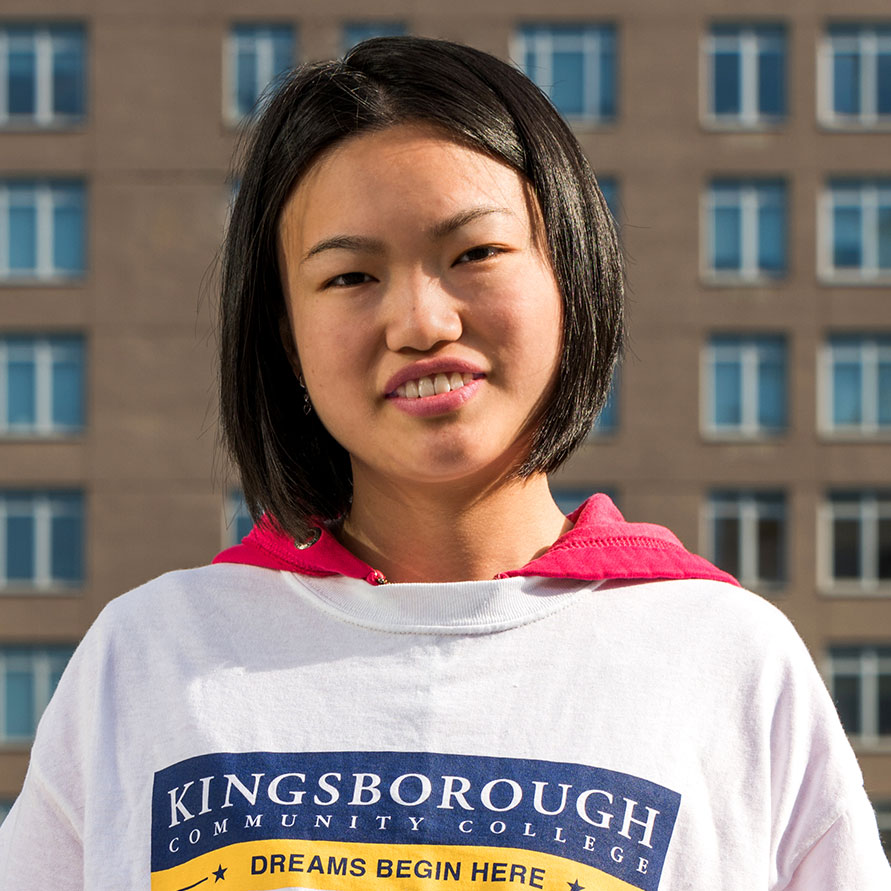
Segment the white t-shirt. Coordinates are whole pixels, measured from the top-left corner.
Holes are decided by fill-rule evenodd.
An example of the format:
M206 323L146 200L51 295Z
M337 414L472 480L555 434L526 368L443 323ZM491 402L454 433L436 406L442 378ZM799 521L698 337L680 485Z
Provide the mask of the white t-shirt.
M291 889L499 889L697 891L889 891L891 878L856 762L821 679L798 635L780 612L758 596L718 581L684 580L625 583L522 577L448 584L373 585L345 577L316 578L252 566L224 564L166 575L110 603L79 647L40 725L24 790L0 831L0 890L32 888L151 891Z

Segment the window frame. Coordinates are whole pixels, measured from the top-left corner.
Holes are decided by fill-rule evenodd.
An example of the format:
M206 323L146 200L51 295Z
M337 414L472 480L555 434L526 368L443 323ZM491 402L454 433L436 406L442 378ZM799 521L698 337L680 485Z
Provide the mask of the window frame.
M244 502L242 491L237 487L230 487L226 495L223 507L222 520L221 540L224 548L240 545L242 538L238 536L239 521L246 521L253 524Z
M290 20L239 21L230 22L223 41L223 79L222 112L224 121L232 127L253 119L262 107L261 99L282 72L273 70L275 66L271 35L267 35L268 45L264 44L261 51L266 58L266 69L271 72L268 79L258 76L256 85L263 80L251 109L241 111L238 106L238 58L240 37L238 33L239 29L250 29L255 32L281 30L289 33L291 45L289 67L296 66L298 58L298 30ZM255 33L250 36L253 42L259 36Z
M882 195L886 195L887 204L891 207L891 178L874 177L852 178L835 177L828 180L818 198L818 253L819 277L824 283L863 286L887 286L891 281L891 267L883 270L878 263L880 251L880 209L882 205ZM835 267L835 222L834 211L840 193L858 196L857 206L861 214L860 239L861 264L857 267Z
M0 595L6 596L75 595L81 592L86 582L86 562L87 540L86 536L87 506L83 490L75 488L25 489L2 487L0 491ZM80 577L71 580L53 576L53 519L71 517L80 521ZM25 579L8 577L7 522L10 515L27 516L33 519L34 540L33 545L32 575ZM22 511L22 505L28 508Z
M777 285L789 276L789 192L787 180L782 176L752 177L735 177L720 175L711 178L702 194L701 204L700 249L700 275L707 285L740 287ZM714 210L722 204L715 193L717 186L734 186L738 192L737 203L729 206L739 207L740 216L740 267L736 269L716 269L713 264L716 233ZM775 186L780 186L782 234L782 268L776 272L761 267L759 254L760 226L758 219L762 205L769 196L758 193Z
M87 275L89 247L89 221L87 188L83 179L65 178L36 178L3 177L0 181L0 286L43 286L79 284ZM34 195L33 203L35 219L35 267L30 271L13 270L10 264L9 248L11 235L10 210L15 204L12 193L16 188L22 191L31 190ZM54 258L56 243L55 210L67 203L73 204L80 213L82 255L80 269L67 270L56 267Z
M891 52L891 24L887 23L845 21L831 23L819 38L817 54L817 114L819 123L825 128L835 130L871 130L880 131L891 130L891 114L878 114L878 82L877 75L879 48L882 42L887 42ZM861 109L857 114L849 115L835 111L835 79L834 61L836 49L835 43L852 42L860 66L858 92ZM832 33L843 29L849 29L851 33ZM867 109L864 94L871 107Z
M733 508L732 515L729 511L723 514L737 519L739 526L738 550L740 555L737 579L746 587L757 591L775 593L786 587L789 582L789 522L788 499L784 490L714 488L709 491L703 504L700 538L704 545L703 550L709 560L723 569L728 570L716 562L716 547L715 524L722 512L719 508ZM765 518L779 520L780 536L778 547L780 572L777 578L763 578L759 575L760 551L758 544L758 523ZM719 505L715 503L720 499L734 499L733 504Z
M879 562L879 521L891 518L891 490L876 487L872 488L833 488L826 493L820 505L818 515L818 546L819 586L821 593L835 597L891 597L891 579L883 580L878 576ZM836 579L833 572L835 542L834 523L836 519L854 519L858 521L858 532L859 544L857 558L860 574L856 579L844 578ZM843 499L856 499L856 506L850 505L851 509L839 511L835 504Z
M884 356L891 363L891 332L884 334L877 332L862 333L852 332L830 334L822 343L818 357L818 373L819 395L818 411L819 429L822 435L833 439L858 441L891 438L891 423L879 424L879 372ZM836 349L856 349L858 353L858 365L861 369L861 396L862 417L859 423L847 425L836 425L834 420L835 366Z
M77 334L47 334L31 335L17 334L0 334L0 439L37 438L70 438L82 434L85 428L86 400L86 351L83 337ZM17 345L33 351L35 423L31 425L13 425L9 422L8 407L8 376L10 360L9 354ZM53 374L55 365L70 353L78 364L81 399L81 414L79 424L67 425L55 422L52 416L53 400ZM16 345L16 339L23 342Z
M836 696L836 682L838 677L857 677L860 683L859 702L861 717L861 733L852 733L845 729L851 744L860 749L891 749L891 733L879 735L879 679L884 674L891 675L891 647L886 643L874 644L841 644L829 647L825 654L824 673L828 689L835 702ZM839 651L858 649L857 656Z
M552 102L554 41L571 37L581 42L581 49L572 52L581 52L585 74L582 85L582 104L585 110L580 114L568 114L555 107L568 123L579 128L601 128L615 124L620 117L620 29L613 20L569 22L529 21L517 23L511 39L510 57L521 71L547 95ZM600 67L604 38L611 40L613 57L612 78L613 82L612 111L604 114L598 107L601 95L601 76ZM525 63L528 51L535 55L537 71L527 71ZM570 36L571 29L579 32Z
M709 441L745 441L774 440L785 435L789 428L789 349L787 335L768 332L751 334L712 332L704 344L701 356L701 378L700 427L702 435ZM716 404L716 351L721 349L738 350L741 382L740 401L742 418L740 424L731 427L718 425L711 411ZM764 426L759 423L760 406L759 395L760 373L762 351L779 348L783 365L783 391L784 423L776 428Z
M65 129L80 127L86 121L88 98L88 46L86 30L82 23L75 21L45 23L25 22L20 23L7 20L0 24L0 130ZM35 46L35 113L26 115L10 115L8 108L9 45L14 36L9 33L14 30L30 30ZM80 73L81 111L71 114L54 112L54 62L59 44L63 45L76 41L81 55L82 65Z
M402 19L380 19L366 20L352 19L342 23L341 28L340 43L341 55L345 55L350 50L359 43L367 39L384 36L404 36L410 33L407 23ZM350 40L350 31L362 29L365 33L359 40Z
M701 40L700 68L701 96L701 120L708 129L737 131L774 130L783 125L788 117L788 43L786 27L781 23L767 22L737 23L733 22L713 22ZM733 114L720 114L715 111L715 67L716 43L724 41L738 41L739 47L741 91L741 111ZM758 67L762 43L779 40L782 49L783 81L782 112L778 114L762 113L758 107L760 80ZM735 35L714 33L718 29L734 28L739 32Z
M54 692L55 686L52 682L53 674L61 674L73 654L73 647L59 646L36 646L10 645L0 647L0 748L15 748L27 746L33 741L37 725L42 714ZM6 724L7 692L6 680L10 665L20 661L25 661L32 673L34 684L32 699L34 719L32 731L28 735L10 734Z

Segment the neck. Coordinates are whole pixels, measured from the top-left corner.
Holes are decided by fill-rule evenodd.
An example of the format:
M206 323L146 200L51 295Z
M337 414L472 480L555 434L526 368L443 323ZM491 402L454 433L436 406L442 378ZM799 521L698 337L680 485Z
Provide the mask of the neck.
M554 541L572 526L552 499L544 473L526 479L505 481L482 493L474 486L411 487L410 491L392 484L378 485L355 477L352 508L338 537L351 552L382 572L390 582L456 581L493 578L500 572L517 569L547 550Z

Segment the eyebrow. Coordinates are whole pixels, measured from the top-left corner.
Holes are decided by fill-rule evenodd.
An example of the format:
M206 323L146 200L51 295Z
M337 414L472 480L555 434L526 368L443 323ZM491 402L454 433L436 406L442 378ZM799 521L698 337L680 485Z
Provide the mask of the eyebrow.
M384 254L386 245L381 240L365 236L351 235L336 235L319 241L301 259L301 264L321 253L330 250L343 250L375 254ZM444 238L479 218L493 214L515 215L511 210L498 206L479 206L460 211L452 216L433 225L427 232L432 241Z

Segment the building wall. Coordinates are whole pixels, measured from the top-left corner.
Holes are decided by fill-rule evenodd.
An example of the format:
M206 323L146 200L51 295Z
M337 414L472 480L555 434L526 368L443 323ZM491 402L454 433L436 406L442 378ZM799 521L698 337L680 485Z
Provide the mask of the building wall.
M614 433L593 438L554 479L554 488L615 490L628 519L665 523L693 550L705 549L703 506L712 488L782 488L788 500L788 581L772 598L795 622L820 665L830 644L891 642L891 598L827 596L818 579L818 510L830 487L887 485L891 454L888 438L839 443L817 432L817 357L827 334L840 329L891 330L887 287L827 285L817 273L817 201L830 174L889 174L891 131L831 133L816 121L816 48L828 21L891 19L884 0L791 0L780 9L765 0L738 2L731 14L716 0L575 2L478 4L460 0L449 3L379 2L373 18L401 18L414 33L460 40L506 57L517 24L539 22L613 22L618 33L618 116L602 126L577 126L578 136L598 171L618 180L623 243L628 257L630 344L618 391L619 423ZM171 0L68 3L61 0L6 0L3 21L75 20L86 26L88 84L86 121L66 130L11 129L0 134L0 175L75 175L87 182L88 254L86 275L75 283L51 285L0 284L0 333L73 331L85 335L87 350L87 404L84 433L55 440L0 438L0 487L75 486L86 496L86 579L77 592L0 592L0 644L76 643L107 600L163 571L207 562L224 543L225 464L217 448L214 370L215 259L225 222L237 128L224 116L224 42L233 22L282 22L298 28L298 59L322 59L339 53L343 21L369 19L366 5L340 0L324 4L283 0ZM701 433L703 349L713 332L784 333L789 341L789 426L781 436L750 442L715 441ZM701 41L714 21L780 21L788 27L788 115L779 128L757 132L721 132L703 125L704 69ZM776 281L746 286L715 285L702 273L703 193L714 175L780 176L788 187L788 271ZM873 798L891 802L891 739L858 754ZM14 798L26 768L27 746L0 745L0 800Z

